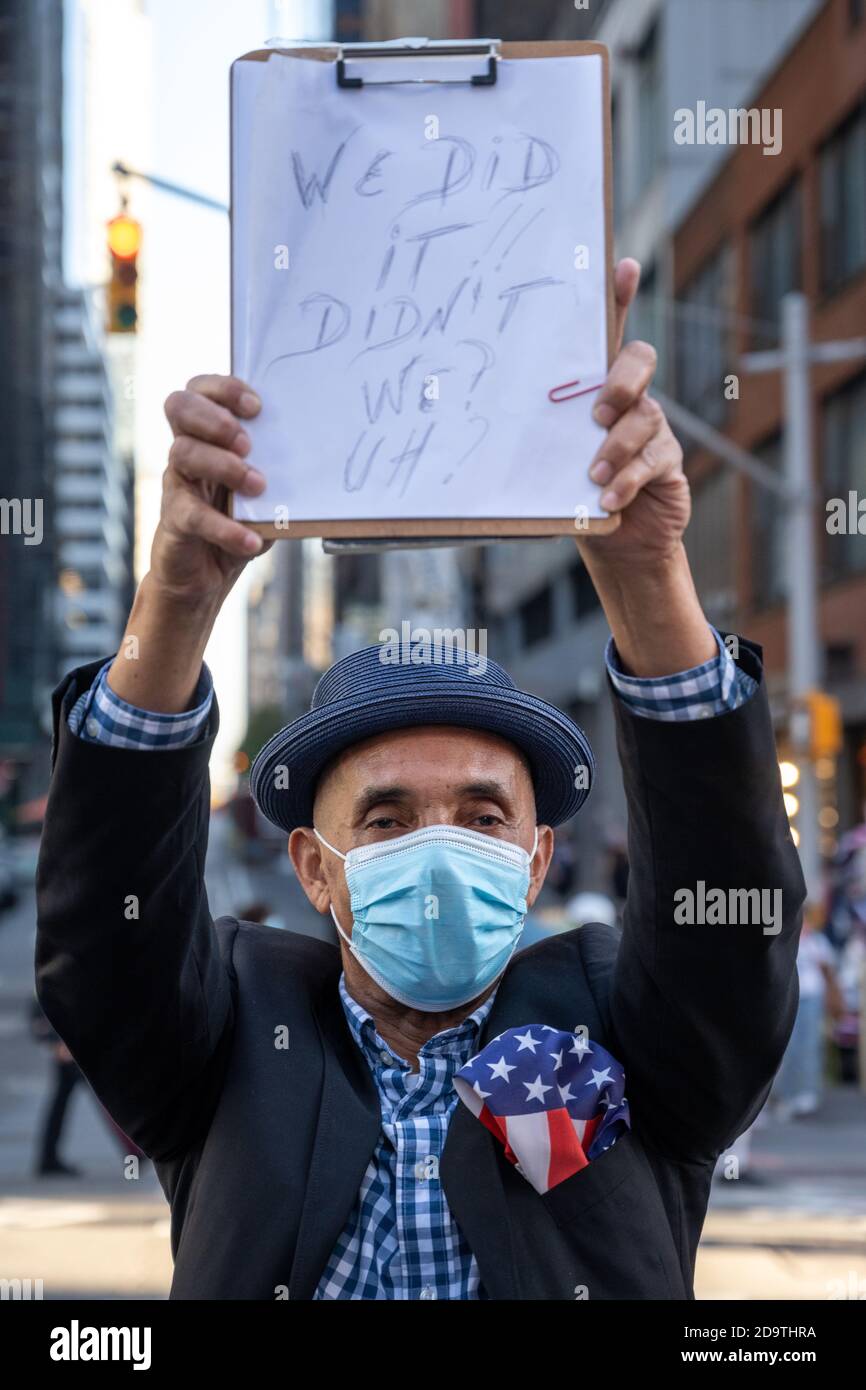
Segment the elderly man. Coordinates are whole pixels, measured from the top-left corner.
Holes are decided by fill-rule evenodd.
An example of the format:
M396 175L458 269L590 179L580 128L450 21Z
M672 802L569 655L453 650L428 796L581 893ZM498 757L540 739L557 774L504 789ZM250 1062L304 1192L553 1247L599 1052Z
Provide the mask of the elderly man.
M55 693L55 765L40 862L37 975L40 1003L116 1121L153 1159L172 1211L175 1299L691 1299L695 1255L716 1160L760 1111L790 1034L798 1001L795 962L804 884L783 808L759 650L740 639L737 659L701 613L681 541L690 509L680 450L649 388L656 357L645 343L620 349L594 411L607 433L597 459L580 462L604 486L603 507L622 516L616 533L577 541L613 632L607 656L629 812L630 881L624 929L591 923L514 954L525 914L545 881L555 830L585 799L593 758L581 731L561 712L516 688L495 661L389 663L375 647L346 658L322 677L310 712L273 738L253 765L252 786L262 810L289 834L288 853L309 900L338 925L340 947L209 913L203 878L209 809L208 760L218 718L203 654L218 608L261 540L218 508L225 489L261 490L242 423L260 404L238 379L198 377L166 402L173 435L160 524L119 654L72 673ZM616 271L619 342L640 271L627 260ZM772 921L718 908L753 899L782 904ZM700 909L687 921L677 906L689 890Z

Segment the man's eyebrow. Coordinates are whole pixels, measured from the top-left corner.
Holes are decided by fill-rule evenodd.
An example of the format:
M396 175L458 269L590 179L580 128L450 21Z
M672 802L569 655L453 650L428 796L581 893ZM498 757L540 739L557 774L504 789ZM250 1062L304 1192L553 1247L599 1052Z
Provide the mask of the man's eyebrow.
M368 785L360 794L354 805L354 814L357 819L362 819L374 806L391 802L406 802L412 799L414 793L408 788L399 784ZM456 789L458 796L492 800L497 802L510 804L512 797L505 785L494 779L466 783Z
M398 784L372 786L365 787L355 803L354 814L359 819L366 815L371 808L382 803L391 802L404 802L410 799L412 794L408 788Z
M508 802L512 801L512 795L508 790L505 785L498 781L492 779L468 783L458 788L458 795L492 800L500 802Z

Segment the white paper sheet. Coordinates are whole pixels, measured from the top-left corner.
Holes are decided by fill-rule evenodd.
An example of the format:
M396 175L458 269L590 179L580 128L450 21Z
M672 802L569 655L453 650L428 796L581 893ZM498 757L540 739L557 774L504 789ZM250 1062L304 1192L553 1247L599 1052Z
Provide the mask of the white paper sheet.
M604 432L590 419L595 393L554 405L546 398L550 388L576 379L587 388L603 381L607 362L601 60L597 56L500 62L497 85L337 88L333 64L274 55L266 61L240 61L233 66L233 371L259 391L264 408L250 425L252 460L268 477L268 492L256 499L235 498L235 515L258 521L360 518L573 517L578 507L603 516L586 470Z

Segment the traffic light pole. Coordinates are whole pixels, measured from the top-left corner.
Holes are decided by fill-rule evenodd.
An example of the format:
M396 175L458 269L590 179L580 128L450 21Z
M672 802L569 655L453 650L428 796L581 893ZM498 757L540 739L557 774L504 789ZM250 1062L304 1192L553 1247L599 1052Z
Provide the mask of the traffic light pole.
M131 168L118 161L112 165L112 172L120 178L133 178L146 183L155 188L219 212L228 213L229 209L225 204L185 187L155 176Z
M800 773L797 789L801 809L799 851L810 902L821 900L821 867L819 845L819 796L814 764L810 754L810 723L805 702L809 694L818 689L821 680L817 599L818 582L811 459L813 427L810 373L808 302L803 294L791 293L782 300L782 348L785 422L784 429L784 464L789 493L786 534L786 558L788 601L788 693L791 710L790 729L794 754Z

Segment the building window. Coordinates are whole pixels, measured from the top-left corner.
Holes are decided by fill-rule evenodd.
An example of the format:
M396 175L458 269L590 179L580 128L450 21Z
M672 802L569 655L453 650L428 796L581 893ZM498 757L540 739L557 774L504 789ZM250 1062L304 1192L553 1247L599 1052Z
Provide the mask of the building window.
M750 312L755 322L752 332L752 346L758 348L769 348L778 345L781 319L781 300L787 293L801 289L801 197L799 180L792 180L752 224L749 242L750 284Z
M572 564L569 570L569 578L571 590L572 612L574 620L579 621L598 609L600 604L595 588L583 562L578 557Z
M824 579L828 581L866 571L866 534L860 534L858 503L866 497L866 372L825 399L823 411L823 492L825 501L840 499L844 507L835 509L834 532L830 534L825 524L823 541ZM825 511L825 522L830 522L830 512ZM847 518L847 526L839 518Z
M730 369L732 344L731 335L732 259L729 247L722 247L679 294L676 309L676 387L681 402L691 411L710 423L719 423L724 417L728 403L725 393L725 378Z
M849 278L866 266L866 102L864 102L823 147L820 156L820 202L821 283L824 293L832 293Z
M636 55L637 69L637 95L638 117L637 148L638 159L637 180L637 192L641 192L651 180L660 162L661 148L661 112L662 90L661 55L658 23L654 21L639 47Z
M692 483L692 516L684 538L695 583L707 616L717 627L728 628L736 625L735 520L738 481L734 470L723 464Z
M518 612L522 645L527 648L550 637L553 631L553 588L548 584L520 605Z
M754 609L762 609L783 601L787 593L786 560L786 513L782 498L755 481L751 488L752 505L751 514L751 554L752 600ZM780 435L775 435L763 445L752 451L766 466L779 473L782 466L782 441Z

